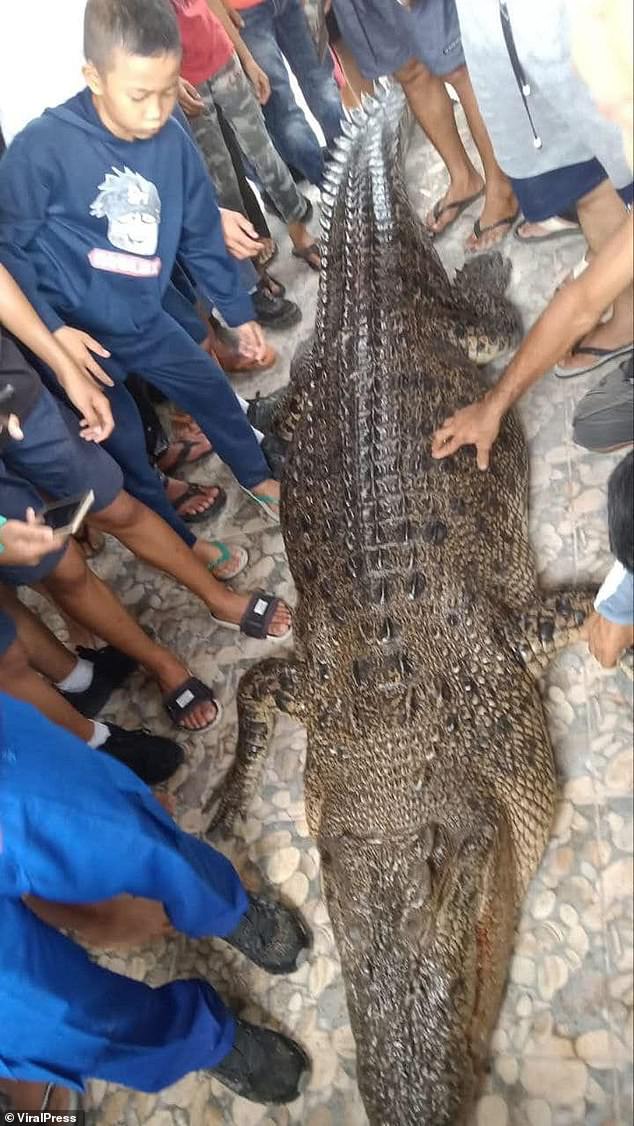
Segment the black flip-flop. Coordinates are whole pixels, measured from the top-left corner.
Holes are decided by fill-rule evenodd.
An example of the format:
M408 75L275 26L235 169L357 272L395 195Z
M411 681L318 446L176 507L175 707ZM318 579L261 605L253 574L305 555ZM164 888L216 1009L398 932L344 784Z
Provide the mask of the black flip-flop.
M306 262L310 269L318 273L320 272L320 266L316 266L312 260L315 255L320 256L320 249L319 244L315 242L308 247L300 249L294 248L292 252L293 257L300 259Z
M593 362L581 368L570 368L557 364L554 368L554 373L558 378L567 379L583 375L601 368L604 364L627 355L633 351L633 345L631 344L611 349L596 346L584 345L580 340L571 350L570 355L587 355L595 358Z
M473 233L479 241L482 236L504 226L508 226L508 232L497 242L487 247L468 249L468 254L473 254L489 252L511 233L514 225L521 213L519 209L511 216L508 216L484 227L482 226L479 217L475 222L473 228Z
M185 515L181 513L181 509L188 500L201 495L206 492L206 487L190 482L185 492L175 500L171 502L174 509L185 523L194 524L216 517L224 508L227 500L226 493L222 488L218 487L218 493L213 502L204 511Z
M425 223L425 229L431 238L439 238L451 228L466 209L469 206L483 196L484 192L484 187L476 193L468 197L445 204L439 199L432 209L432 213L435 223L445 214L451 211L455 211L453 218L445 225L441 231L436 232Z
M188 731L194 734L210 730L219 723L222 713L221 707L210 688L197 678L190 676L172 692L163 697L163 704L170 719L177 728ZM212 703L216 709L216 714L211 723L199 728L193 728L185 727L181 721L189 715L197 705L206 702Z
M524 219L518 224L514 231L514 238L519 242L526 245L537 244L579 236L583 234L579 223L565 220L558 216L554 216L548 219L534 223ZM526 225L535 226L541 226L547 229L549 233L537 236L522 237L521 231ZM567 225L556 226L556 223L563 223Z
M180 452L177 456L175 461L166 468L160 464L164 458L167 451L159 457L157 463L159 467L166 475L170 475L175 472L184 465L193 465L203 461L211 457L214 453L213 448L204 452L193 460L189 458L190 453L199 443L193 440L176 438L169 444L181 447Z
M260 640L279 642L287 640L292 632L292 624L283 635L269 635L268 629L277 608L283 601L272 594L256 590L252 595L239 624L232 623L211 615L213 621L231 631L243 633L247 636Z

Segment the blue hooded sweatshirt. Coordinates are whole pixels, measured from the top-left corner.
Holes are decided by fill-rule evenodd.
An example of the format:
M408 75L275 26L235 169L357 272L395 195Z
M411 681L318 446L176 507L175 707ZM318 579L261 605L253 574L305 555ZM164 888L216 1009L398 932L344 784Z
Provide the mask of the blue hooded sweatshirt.
M255 319L251 301L241 285L237 264L226 251L218 208L209 176L195 144L173 117L154 138L130 142L115 137L100 122L88 88L59 107L47 111L17 135L0 163L0 261L17 280L51 332L66 324L92 331L135 336L162 314L162 301L178 253L205 295L232 327Z

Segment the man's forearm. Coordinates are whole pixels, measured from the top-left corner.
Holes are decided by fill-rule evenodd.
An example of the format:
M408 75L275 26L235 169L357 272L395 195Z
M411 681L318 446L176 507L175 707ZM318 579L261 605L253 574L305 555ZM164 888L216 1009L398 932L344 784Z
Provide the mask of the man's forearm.
M572 346L594 327L605 310L632 281L633 271L632 237L633 233L632 215L602 249L583 274L557 293L539 319L527 335L513 360L500 380L489 393L488 398L504 413L538 380L564 356Z
M0 264L0 324L4 326L44 362L59 374L67 360L61 347L49 331L9 272Z

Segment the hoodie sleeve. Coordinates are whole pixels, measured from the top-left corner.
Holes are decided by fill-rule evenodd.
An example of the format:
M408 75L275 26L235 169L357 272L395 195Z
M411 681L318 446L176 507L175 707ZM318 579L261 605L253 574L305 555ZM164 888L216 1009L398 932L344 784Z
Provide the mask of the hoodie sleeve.
M180 127L182 134L185 168L184 216L178 253L205 294L221 313L229 326L236 327L256 319L251 299L242 286L237 264L230 256L225 245L219 209L211 181L200 154L194 144Z
M37 148L37 136L26 138L23 132L11 145L0 162L0 261L16 281L51 332L63 326L64 322L39 292L37 272L28 251L40 228L45 222L52 190L52 173Z

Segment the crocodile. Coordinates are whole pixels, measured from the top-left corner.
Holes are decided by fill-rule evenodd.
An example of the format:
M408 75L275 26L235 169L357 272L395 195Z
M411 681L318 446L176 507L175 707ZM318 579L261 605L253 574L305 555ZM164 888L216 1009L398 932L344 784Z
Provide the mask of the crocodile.
M519 321L503 295L510 270L499 254L470 261L451 282L414 211L404 184L403 98L392 86L354 112L336 149L323 194L322 268L314 333L294 357L291 383L279 406L278 431L289 439L282 479L281 523L297 596L293 659L267 659L248 670L238 686L238 748L224 786L214 799L213 824L230 830L257 790L275 717L285 711L306 726L305 802L309 827L319 847L324 891L340 956L357 1056L359 1087L371 1126L456 1126L466 1121L486 1066L489 1040L500 1008L521 903L549 837L556 791L555 767L536 680L553 654L576 636L592 605L592 589L540 592L527 529L528 454L520 424L511 413L503 423L490 469L478 472L471 447L439 462L430 457L431 434L451 412L482 394L485 384L477 363L515 340Z

